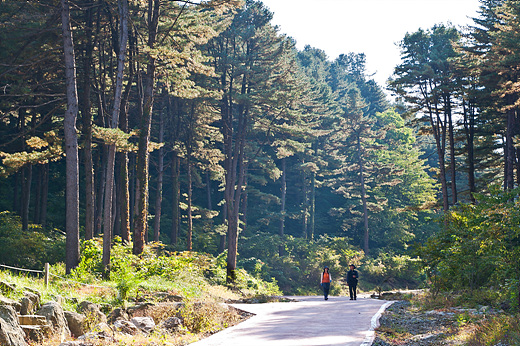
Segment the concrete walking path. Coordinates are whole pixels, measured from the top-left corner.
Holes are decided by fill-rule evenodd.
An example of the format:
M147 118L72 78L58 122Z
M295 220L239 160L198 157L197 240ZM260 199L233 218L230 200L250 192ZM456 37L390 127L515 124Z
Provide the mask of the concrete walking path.
M307 297L288 297L298 300L298 302L270 303L262 304L231 304L235 307L255 314L256 315L239 324L215 334L201 341L191 344L195 346L323 346L368 346L372 344L374 336L374 330L377 326L380 315L391 302L361 297L354 301L350 301L348 297L329 297L329 301L324 301L323 297L309 296Z

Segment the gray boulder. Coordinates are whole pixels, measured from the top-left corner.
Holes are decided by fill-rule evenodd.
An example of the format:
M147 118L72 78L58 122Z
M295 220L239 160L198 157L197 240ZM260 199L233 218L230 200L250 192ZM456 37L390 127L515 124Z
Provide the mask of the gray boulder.
M130 317L143 317L148 316L150 315L150 311L156 306L156 304L148 302L147 302L136 305L127 308L127 312Z
M131 322L126 320L117 320L113 325L116 331L122 333L126 334L135 335L140 333L140 330L137 326Z
M82 301L78 306L78 312L79 312L85 315L88 320L93 319L94 323L98 324L99 323L105 323L107 322L107 318L105 314L101 311L99 305L88 301Z
M71 333L68 326L64 313L63 308L58 303L54 302L48 302L41 307L37 313L37 315L45 316L47 320L51 325L53 332L66 337L70 337Z
M170 317L160 323L160 328L165 330L169 332L170 333L174 333L179 330L182 326L182 322L180 318L176 317Z
M100 323L94 327L92 331L85 334L79 337L78 340L84 341L95 340L103 340L111 342L115 342L115 340L113 336L114 334L112 328L105 323Z
M121 320L129 320L129 317L125 310L121 308L116 308L109 313L107 317L108 323L114 324L116 321Z
M142 331L148 334L149 333L154 330L156 325L155 324L154 320L150 317L134 317L129 321L132 323L138 328Z
M2 305L4 306L0 306L0 345L5 346L28 346L24 339L25 338L25 334L19 324L17 315L15 309L11 306Z
M20 301L21 306L20 313L22 315L32 315L40 306L40 299L38 295L31 292L24 292L24 296Z
M0 295L0 306L3 305L12 306L15 310L16 312L20 312L21 308L21 304L18 302L14 300L5 297L1 297Z
M85 323L85 316L81 314L75 312L69 311L64 311L64 315L68 326L70 331L74 337L78 337L82 335L87 332L87 329Z
M24 287L25 292L26 291L37 295L40 301L41 301L41 292L36 289L29 287Z

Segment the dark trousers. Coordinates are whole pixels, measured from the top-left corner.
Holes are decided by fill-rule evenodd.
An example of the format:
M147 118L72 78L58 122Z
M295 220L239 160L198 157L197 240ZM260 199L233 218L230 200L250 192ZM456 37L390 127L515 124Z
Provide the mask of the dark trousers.
M357 297L357 283L355 284L349 284L349 288L350 298L352 299L356 299Z
M323 283L321 284L322 286L324 297L327 298L329 294L330 286L330 282L328 283Z

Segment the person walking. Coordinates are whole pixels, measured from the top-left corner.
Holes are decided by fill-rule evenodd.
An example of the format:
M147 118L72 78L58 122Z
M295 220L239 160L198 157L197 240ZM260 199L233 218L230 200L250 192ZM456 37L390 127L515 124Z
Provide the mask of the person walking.
M349 266L350 269L347 274L347 284L349 287L350 300L356 300L357 298L357 286L359 275L357 271L354 269L356 269L355 265L351 264Z
M328 266L325 266L322 274L321 275L321 279L320 283L323 290L324 298L326 300L328 300L329 291L330 289L331 277Z

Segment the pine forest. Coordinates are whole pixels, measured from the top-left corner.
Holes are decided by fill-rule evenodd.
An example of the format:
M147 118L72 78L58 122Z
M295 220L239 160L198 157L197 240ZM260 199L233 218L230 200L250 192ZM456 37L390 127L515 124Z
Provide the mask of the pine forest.
M97 273L85 280L109 280L123 273L121 251L141 261L155 248L170 256L208 256L219 264L222 285L243 285L246 271L280 294L308 294L324 264L342 277L352 262L361 268L364 291L404 288L428 288L434 292L487 292L513 312L520 309L520 0L481 0L478 15L464 28L442 23L407 33L399 43L400 60L386 86L378 84L367 70L365 54L347 51L335 58L309 45L299 50L294 39L278 30L269 7L256 0L113 0L0 0L0 264L31 269L63 265L62 275L79 279L87 270Z

